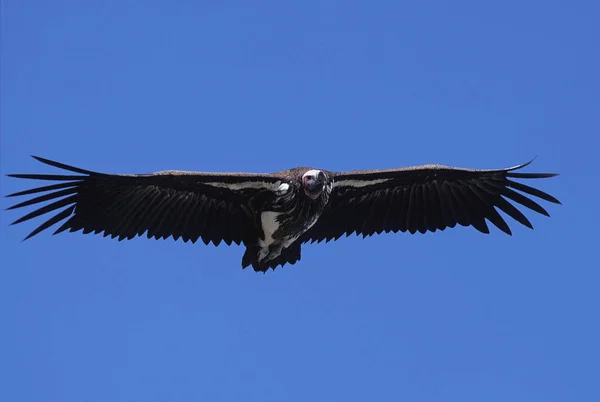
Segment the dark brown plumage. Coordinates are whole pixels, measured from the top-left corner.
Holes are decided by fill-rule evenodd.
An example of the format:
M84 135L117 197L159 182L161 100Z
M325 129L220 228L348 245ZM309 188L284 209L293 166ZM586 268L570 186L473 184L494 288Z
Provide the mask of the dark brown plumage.
M453 168L439 165L428 165L380 171L360 171L334 174L336 183L367 177L371 180L385 179L386 181L375 185L362 187L336 186L330 197L330 203L316 225L303 235L303 241L318 241L335 239L353 233L370 236L376 233L402 231L411 233L443 230L448 227L452 228L456 225L471 226L484 233L490 233L485 219L510 236L511 230L496 208L502 211L520 223L533 229L532 224L509 200L549 217L548 212L536 202L522 193L554 203L561 204L557 199L546 193L513 180L555 177L557 174L513 172L530 164L530 162L512 168L497 170L474 170Z
M369 236L375 233L405 231L411 233L441 230L458 225L471 226L484 233L490 233L486 220L510 235L510 227L498 212L502 211L523 225L533 228L529 220L511 202L548 216L547 211L531 198L536 198L559 204L557 199L546 193L514 180L552 177L556 174L515 172L532 162L507 169L493 170L468 170L436 165L428 165L398 169L345 172L338 173L308 168L297 168L270 174L232 173L211 173L172 171L135 175L116 175L93 172L34 156L40 162L74 173L67 175L33 174L14 174L10 177L60 182L7 195L13 197L45 193L8 208L13 209L49 202L12 223L19 223L47 214L54 214L28 235L26 239L62 221L55 234L65 231L102 234L121 240L143 235L156 239L169 237L195 242L200 238L206 244L244 244L247 248L242 260L242 267L252 265L258 272L301 260L301 243L335 239L353 233Z

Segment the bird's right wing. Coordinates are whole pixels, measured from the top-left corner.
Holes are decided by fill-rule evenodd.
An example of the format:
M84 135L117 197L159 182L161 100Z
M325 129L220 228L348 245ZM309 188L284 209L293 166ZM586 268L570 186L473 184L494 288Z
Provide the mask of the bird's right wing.
M147 233L147 238L180 238L194 242L200 238L207 244L212 241L217 246L222 240L227 244L244 242L249 236L256 236L248 201L259 193L277 191L282 179L270 174L185 172L181 171L166 171L149 174L135 174L121 175L100 173L82 169L34 156L40 162L74 173L66 175L38 174L9 174L10 177L59 182L18 192L7 197L26 196L39 193L46 193L8 208L15 209L45 202L51 202L13 222L15 224L50 213L58 212L40 225L26 239L61 221L67 220L53 233L83 230L83 233L103 233L119 240L128 239Z
M427 165L385 170L343 172L334 174L334 185L328 206L317 222L302 238L303 242L337 239L343 235L354 233L369 236L375 233L405 231L410 233L442 230L456 225L471 226L484 233L489 233L486 219L506 233L511 234L510 228L496 209L500 210L520 223L531 228L531 223L510 201L542 214L548 215L545 209L527 195L536 197L554 203L560 203L557 199L542 191L518 182L513 179L531 179L552 177L556 174L515 172L532 162L510 168L495 170L480 170L456 168L438 165Z

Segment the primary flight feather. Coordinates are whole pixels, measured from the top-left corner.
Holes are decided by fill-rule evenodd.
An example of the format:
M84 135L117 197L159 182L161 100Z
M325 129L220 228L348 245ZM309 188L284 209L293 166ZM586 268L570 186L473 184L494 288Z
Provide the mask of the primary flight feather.
M166 171L149 174L106 174L82 169L34 156L40 162L67 171L72 174L10 174L9 177L59 182L11 194L6 197L17 197L45 193L7 208L11 210L49 201L51 202L16 220L13 225L47 214L52 215L25 238L29 238L53 225L63 221L54 234L64 231L103 234L119 240L129 239L146 234L148 238L172 238L195 242L200 238L206 244L243 244L246 248L242 261L242 267L252 266L256 271L265 271L287 263L294 264L301 258L301 243L327 241L354 233L368 236L385 232L433 232L458 225L471 226L484 233L490 233L486 220L507 234L512 232L498 209L523 225L533 228L529 220L513 203L547 216L547 212L534 198L558 204L558 200L547 193L514 180L548 178L557 174L516 172L532 162L505 169L493 170L461 169L438 165L426 165L395 169L340 172L301 167L269 174Z

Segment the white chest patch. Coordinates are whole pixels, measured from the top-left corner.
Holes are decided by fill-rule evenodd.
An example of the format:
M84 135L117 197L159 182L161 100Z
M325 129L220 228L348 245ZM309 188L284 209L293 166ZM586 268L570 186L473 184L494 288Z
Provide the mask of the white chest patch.
M270 211L266 211L261 213L261 223L264 234L265 240L260 239L259 242L262 247L267 247L274 242L273 235L279 227L279 223L276 218L281 214L278 212Z

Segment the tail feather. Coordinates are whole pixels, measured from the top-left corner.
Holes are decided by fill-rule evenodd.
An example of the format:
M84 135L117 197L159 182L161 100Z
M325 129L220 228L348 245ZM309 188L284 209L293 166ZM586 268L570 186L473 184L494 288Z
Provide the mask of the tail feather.
M288 262L291 266L301 259L301 243L297 241L286 248L283 248L280 255L273 259L262 262L258 260L258 254L261 247L248 245L242 258L242 268L252 266L255 271L265 273L270 268L274 270L279 266L283 266Z

